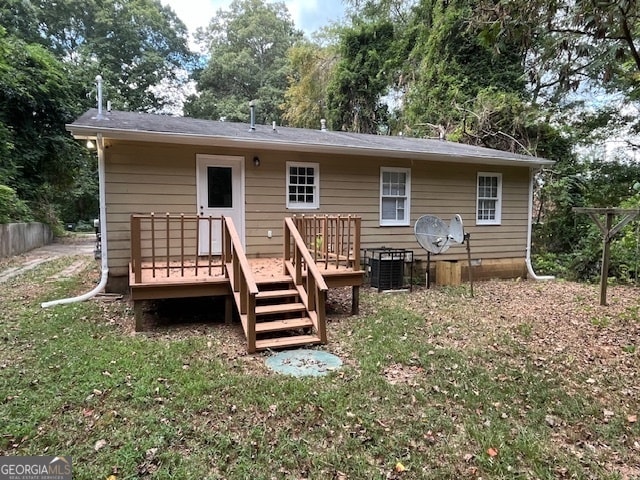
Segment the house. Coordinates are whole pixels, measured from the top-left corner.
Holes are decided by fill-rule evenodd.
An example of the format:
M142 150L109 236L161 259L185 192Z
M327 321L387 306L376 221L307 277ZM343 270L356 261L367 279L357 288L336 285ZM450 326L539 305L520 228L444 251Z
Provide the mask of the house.
M196 262L224 256L225 241L231 255L220 261L220 275L225 276L225 267L237 253L236 265L247 259L283 257L283 248L295 244L296 237L283 219L296 216L290 225L305 230L303 242L318 261L318 251L326 266L332 256L343 270L341 280L330 279L329 269L321 274L330 285L353 285L355 298L362 279L359 250L363 248L387 247L413 250L418 260L427 257L415 240L413 226L418 216L431 214L446 218L460 213L473 240L472 260L475 278L526 276L530 237L532 182L534 172L553 162L544 159L438 140L361 134L234 123L128 112L90 110L66 127L75 138L98 141L98 155L103 167L104 242L108 249L107 289L114 292L132 288L133 300L171 295L166 288L142 294L135 276L136 265L153 260L156 274L155 258L165 255L167 273L170 261L186 264L175 259L197 249ZM451 248L437 260L458 261L466 267L466 250ZM200 295L207 290L175 293L175 295ZM308 262L299 256L298 261L304 271ZM331 238L323 236L332 228L336 231ZM295 252L290 251L291 267L295 262ZM226 222L234 228L225 234ZM339 242L345 251L335 252ZM298 223L305 217L309 224Z

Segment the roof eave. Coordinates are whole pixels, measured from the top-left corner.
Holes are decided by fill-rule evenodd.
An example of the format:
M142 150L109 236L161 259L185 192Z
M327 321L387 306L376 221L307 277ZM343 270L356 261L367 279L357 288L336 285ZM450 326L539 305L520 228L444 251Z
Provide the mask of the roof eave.
M268 140L239 138L211 135L202 135L166 132L155 132L71 124L67 124L66 129L72 134L74 138L84 140L96 137L99 132L106 138L122 140L193 145L228 147L243 147L258 148L266 150L281 150L285 149L298 152L309 153L318 152L336 154L362 155L419 160L428 160L455 163L464 163L503 166L522 166L538 168L554 164L552 161L535 157L530 159L508 158L498 158L490 156L481 156L457 153L449 154L411 150L400 150L315 144L296 142L285 142L272 139Z

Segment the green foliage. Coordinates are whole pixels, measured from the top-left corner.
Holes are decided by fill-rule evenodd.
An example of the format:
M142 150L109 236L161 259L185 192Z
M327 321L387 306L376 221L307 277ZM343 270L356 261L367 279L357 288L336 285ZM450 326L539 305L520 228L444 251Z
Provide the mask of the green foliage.
M545 173L541 190L533 243L537 268L546 273L552 273L571 279L593 281L599 280L602 251L603 236L596 224L586 215L573 212L573 207L614 207L630 209L640 208L640 193L633 188L640 174L639 166L625 159L607 160L591 158L578 162L559 162L554 170ZM628 225L616 236L611 244L611 252L609 276L621 282L638 281L640 270L640 222L636 220Z
M40 45L27 43L8 35L0 28L0 126L0 171L3 183L13 188L21 199L39 205L58 201L66 197L67 189L74 183L75 175L83 151L65 130L64 125L72 120L76 112L66 66L56 59Z
M178 86L185 80L182 72L193 58L188 50L186 28L171 9L154 0L90 0L83 2L72 0L42 0L35 2L24 0L8 0L0 5L0 22L6 29L0 27L0 182L13 188L21 199L29 203L35 217L56 226L61 219L75 222L79 219L91 219L97 214L97 178L94 158L66 132L64 125L71 122L87 108L95 106L94 78L98 73L104 77L104 98L112 101L114 108L151 111L174 109L181 99L169 97L156 87L162 82L165 91Z
M0 10L0 17L5 21L19 24L15 30L26 40L33 41L31 32L41 32L40 38L55 56L66 63L75 88L76 101L82 105L81 110L90 106L95 106L95 92L90 91L97 73L105 79L105 99L112 101L114 108L126 110L157 111L164 107L163 100L155 87L163 81L168 87L183 82L178 71L187 67L192 58L187 45L187 29L172 10L153 0L89 0L81 2L73 0L40 0L34 14L31 2L13 0L14 7L7 12Z
M381 21L377 23L362 23L343 29L338 47L340 58L335 68L335 72L327 88L328 121L331 127L336 130L343 130L364 133L378 133L388 125L388 108L381 98L387 93L390 79L386 71L395 37L395 27L390 21Z
M499 55L481 44L477 37L477 32L467 27L472 14L471 3L467 0L457 0L452 2L424 0L420 5L412 22L421 29L410 56L419 60L415 81L409 84L407 96L406 121L417 132L431 131L430 125L441 126L448 132L460 129L467 130L463 122L474 114L490 116L494 110L487 108L489 99L497 99L502 92L522 99L524 92L520 51L514 48Z
M288 65L286 54L289 48L302 38L302 34L296 30L284 3L268 3L262 0L233 0L228 11L220 10L212 20L207 30L200 33L200 40L207 45L208 59L207 65L195 74L198 94L189 98L185 105L185 113L194 117L246 122L249 117L249 101L257 100L256 123L266 124L276 121L279 125L282 120L282 106L287 85Z
M636 41L640 32L640 19L637 2L633 0L620 2L590 0L575 2L568 2L561 0L482 0L476 3L472 20L481 33L483 44L497 51L503 52L515 45L527 52L526 74L536 101L548 102L550 107L560 103L566 111L570 99L576 91L589 95L593 92L601 97L604 92L612 93L625 101L635 103L640 99L638 76L640 72L640 56ZM608 108L606 102L592 102L592 109ZM630 118L627 124L637 128L640 124L636 118ZM623 117L617 106L615 116Z
M283 107L283 119L291 126L316 129L320 127L321 119L326 119L327 115L326 100L328 83L334 71L336 60L336 56L331 47L325 47L309 42L300 42L288 50L287 55L289 64L288 87L284 94L285 100Z
M14 190L7 186L0 184L0 224L4 223L21 222L27 222L31 220L31 213L26 203L19 199Z

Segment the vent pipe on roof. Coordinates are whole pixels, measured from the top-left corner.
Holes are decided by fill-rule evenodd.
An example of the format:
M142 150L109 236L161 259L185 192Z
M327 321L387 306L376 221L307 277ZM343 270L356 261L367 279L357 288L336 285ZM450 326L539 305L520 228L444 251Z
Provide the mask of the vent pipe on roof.
M326 124L326 119L322 119L320 120L321 126L321 131L327 131Z
M256 101L252 100L249 102L250 112L250 131L255 131L255 102Z
M103 94L102 89L103 79L100 75L96 75L95 79L97 91L97 104L98 114L92 119L96 119L100 120L105 118L103 114Z

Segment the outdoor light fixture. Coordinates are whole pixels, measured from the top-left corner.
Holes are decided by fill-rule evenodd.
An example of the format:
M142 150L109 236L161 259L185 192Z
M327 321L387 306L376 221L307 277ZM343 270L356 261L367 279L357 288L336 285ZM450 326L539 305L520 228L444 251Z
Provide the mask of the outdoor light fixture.
M253 162L255 167L259 167L260 165L260 160L258 156L256 156L253 158Z
M86 147L91 150L95 149L96 148L94 142L92 140L88 139L86 143Z

